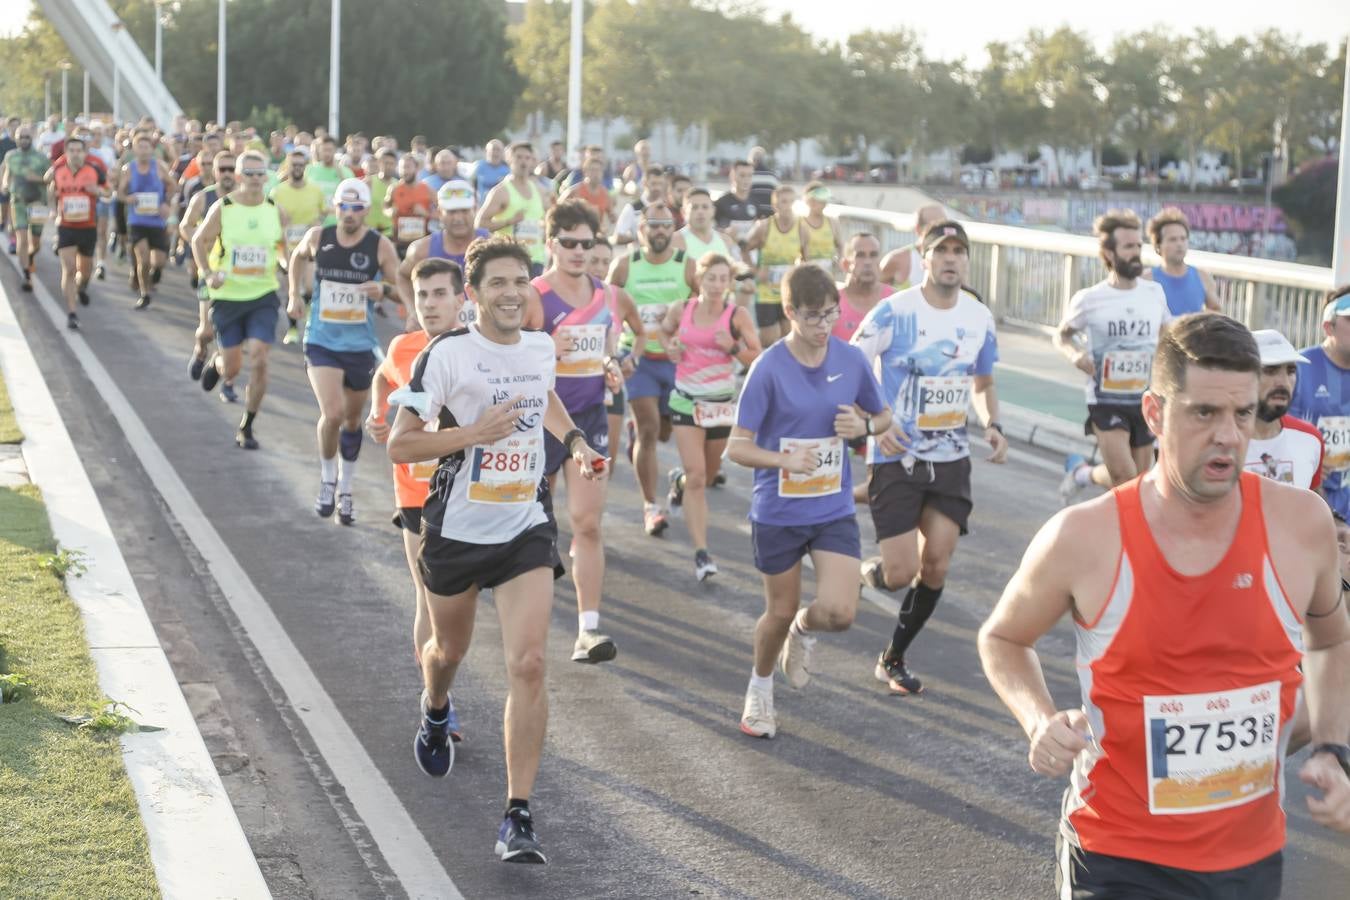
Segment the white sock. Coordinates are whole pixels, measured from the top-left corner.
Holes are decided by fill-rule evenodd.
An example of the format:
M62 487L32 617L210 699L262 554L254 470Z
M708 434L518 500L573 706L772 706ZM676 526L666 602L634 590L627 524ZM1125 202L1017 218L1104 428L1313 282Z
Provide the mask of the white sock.
M750 688L766 692L772 693L774 677L772 673L767 676L760 676L756 673L752 670L749 684Z
M598 611L583 611L578 615L579 623L579 629L583 631L592 631L598 629L599 617Z
M338 478L338 464L337 457L320 460L321 468L321 481L325 483L335 483Z
M1074 481L1078 486L1083 487L1088 486L1092 481L1092 474L1093 468L1091 464L1085 462L1078 467L1074 472Z
M348 460L344 458L339 461L338 493L343 494L351 494L351 484L357 464L357 460Z

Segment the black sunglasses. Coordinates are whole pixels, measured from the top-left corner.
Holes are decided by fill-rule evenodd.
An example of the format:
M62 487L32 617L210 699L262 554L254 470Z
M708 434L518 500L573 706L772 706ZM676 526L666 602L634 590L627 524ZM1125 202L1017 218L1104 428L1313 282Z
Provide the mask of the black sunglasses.
M559 237L554 239L565 249L571 250L580 247L586 250L592 249L596 243L594 239L583 239L567 237Z
M235 166L217 166L216 169L217 173L231 173L235 172Z

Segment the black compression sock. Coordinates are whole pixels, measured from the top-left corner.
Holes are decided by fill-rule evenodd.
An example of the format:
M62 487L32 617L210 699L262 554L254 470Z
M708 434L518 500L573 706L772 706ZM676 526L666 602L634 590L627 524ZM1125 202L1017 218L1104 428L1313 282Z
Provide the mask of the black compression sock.
M240 424L240 430L251 434L251 428L257 413L255 412L246 412L243 417Z
M521 809L527 811L529 810L529 803L527 799L509 798L506 813L509 817L514 809Z
M933 612L943 591L943 587L933 588L920 581L908 591L903 602L891 643L886 652L887 657L893 659L902 659L910 645Z

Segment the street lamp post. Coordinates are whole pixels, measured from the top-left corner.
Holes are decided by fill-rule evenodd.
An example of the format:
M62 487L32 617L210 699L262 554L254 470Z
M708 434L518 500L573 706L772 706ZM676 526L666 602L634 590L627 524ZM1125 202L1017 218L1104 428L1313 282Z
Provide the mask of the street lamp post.
M44 120L50 118L52 101L51 98L51 78L47 77L44 83Z
M62 61L61 66L61 115L63 122L68 118L68 77L72 64L68 61Z
M88 122L90 107L90 74L87 68L83 72L83 115Z
M217 127L223 127L225 123L226 109L226 15L225 0L219 0L218 9L218 49L217 72Z
M162 34L163 18L161 4L156 0L155 9L155 71L156 77L162 81Z
M1350 40L1347 40L1347 62L1339 147L1339 179L1337 191L1335 226L1333 249L1333 265L1334 285L1338 286L1350 282Z
M340 73L341 0L332 0L331 5L330 38L330 67L328 132L335 140L339 138L339 119Z
M572 0L571 21L567 121L567 152L574 165L581 166L581 120L582 94L581 90L584 11L584 0Z

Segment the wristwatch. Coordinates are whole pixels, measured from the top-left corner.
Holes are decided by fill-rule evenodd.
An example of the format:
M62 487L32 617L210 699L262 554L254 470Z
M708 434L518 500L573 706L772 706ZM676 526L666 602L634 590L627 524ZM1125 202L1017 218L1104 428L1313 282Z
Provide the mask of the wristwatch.
M1322 753L1328 753L1335 757L1348 777L1350 777L1350 745L1342 743L1322 743L1312 747L1311 754L1316 755Z
M986 430L993 429L997 431L1002 435L1004 434L1003 426L998 421L992 421L985 426Z

